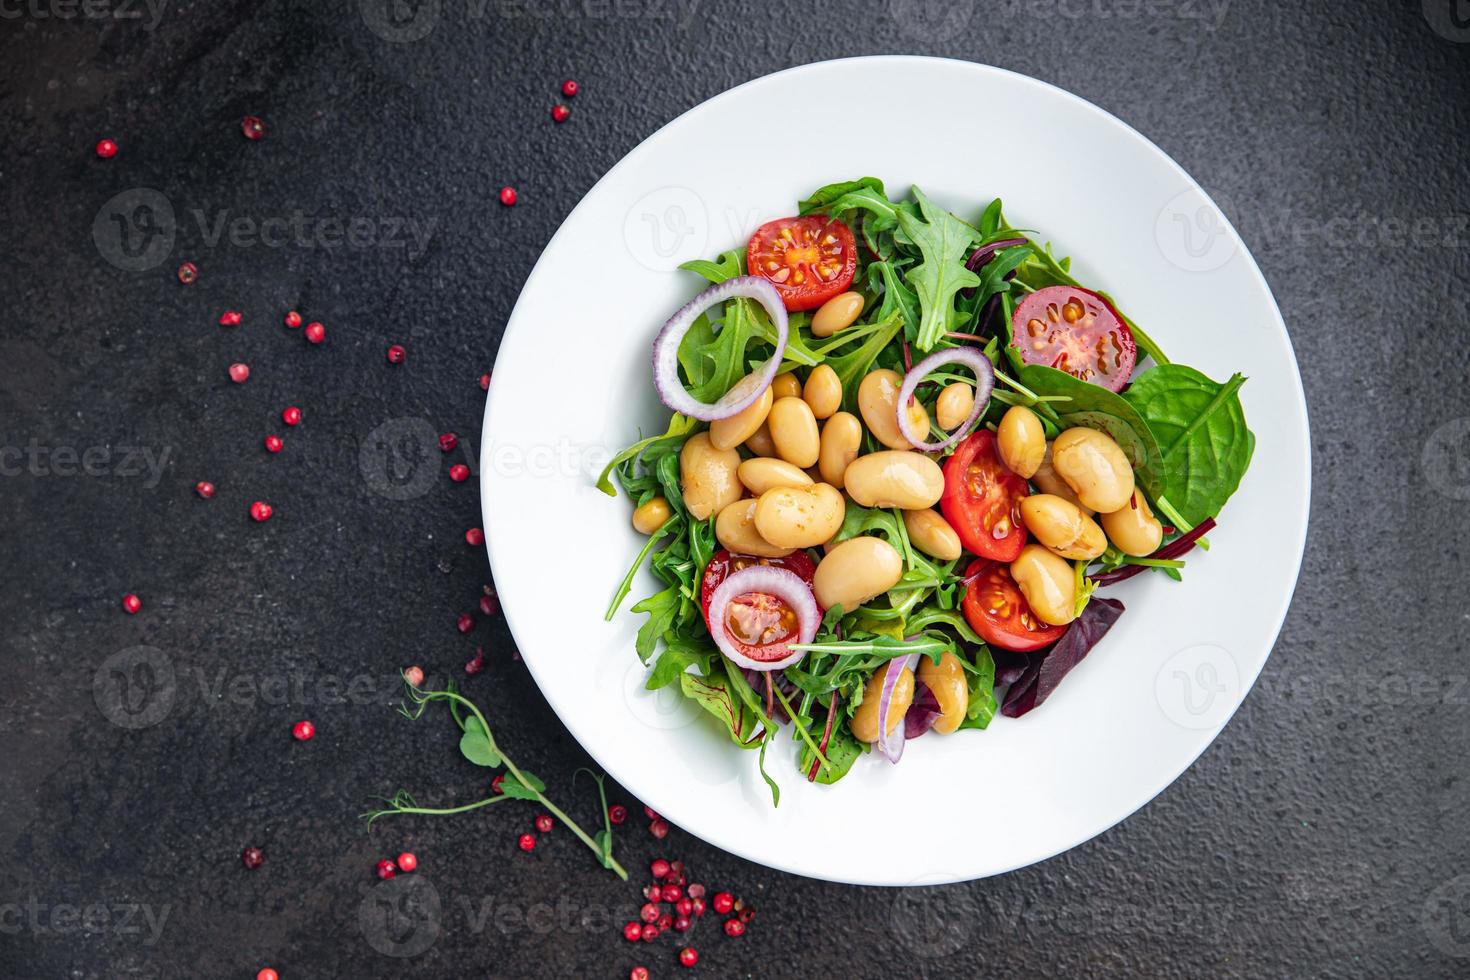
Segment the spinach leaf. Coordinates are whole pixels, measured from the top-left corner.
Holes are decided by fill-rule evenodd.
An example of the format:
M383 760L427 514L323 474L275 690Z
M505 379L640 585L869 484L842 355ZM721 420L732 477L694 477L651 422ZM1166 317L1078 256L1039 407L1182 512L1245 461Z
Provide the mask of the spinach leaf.
M1247 426L1237 391L1246 379L1238 373L1221 385L1193 368L1178 364L1162 364L1143 372L1123 396L1140 414L1156 436L1161 447L1165 490L1169 502L1190 524L1198 524L1207 517L1215 517L1239 485L1253 455L1255 437Z
M1035 394L1049 396L1064 396L1067 401L1051 401L1046 403L1056 411L1065 427L1084 426L1098 430L1112 437L1128 457L1139 483L1150 497L1155 499L1165 492L1164 466L1155 433L1130 401L1100 386L1079 379L1065 372L1042 365L1025 365L1020 372L1020 381Z
M815 782L826 785L835 783L849 772L854 764L867 750L867 746L853 737L847 727L839 720L835 722L824 754L831 768L818 767ZM798 761L798 770L804 775L809 772L816 757L810 748L803 746Z
M916 332L915 343L920 351L927 352L936 346L946 332L957 328L958 313L954 300L960 290L978 286L981 279L964 265L971 246L981 239L978 231L946 210L932 204L916 186L912 191L923 220L901 211L898 216L899 227L920 251L924 261L906 274L920 301L921 319Z

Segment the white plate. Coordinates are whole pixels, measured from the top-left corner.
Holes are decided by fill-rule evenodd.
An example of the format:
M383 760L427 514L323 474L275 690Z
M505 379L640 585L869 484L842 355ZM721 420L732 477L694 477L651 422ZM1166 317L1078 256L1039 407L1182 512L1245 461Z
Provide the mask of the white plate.
M505 331L487 407L481 493L494 578L525 662L563 723L609 774L679 827L755 862L808 876L862 884L932 884L996 874L1047 858L1099 834L1157 795L1201 753L1229 719L1263 666L1288 608L1304 545L1309 499L1309 446L1305 403L1290 343L1270 291L1238 236L1191 178L1139 133L1089 103L1039 81L990 67L928 58L874 57L814 64L757 79L689 111L647 139L607 174L567 218L532 272ZM1082 281L1110 291L1171 357L1221 379L1242 371L1244 408L1259 441L1249 474L1221 517L1209 553L1194 552L1182 585L1148 574L1112 590L1129 611L1043 707L1021 719L997 718L989 729L914 740L897 767L871 754L835 787L809 786L794 769L794 750L783 736L766 763L783 788L775 810L751 752L741 751L675 695L646 693L632 639L644 616L627 612L630 602L656 589L645 571L615 622L602 621L606 602L640 546L626 500L605 497L592 482L612 452L667 423L650 381L650 344L662 321L701 288L702 281L674 266L742 243L762 221L795 212L797 199L827 182L866 175L880 176L896 198L915 182L933 199L973 219L995 195L1004 198L1008 219L1054 243ZM881 830L904 829L902 846L876 847Z

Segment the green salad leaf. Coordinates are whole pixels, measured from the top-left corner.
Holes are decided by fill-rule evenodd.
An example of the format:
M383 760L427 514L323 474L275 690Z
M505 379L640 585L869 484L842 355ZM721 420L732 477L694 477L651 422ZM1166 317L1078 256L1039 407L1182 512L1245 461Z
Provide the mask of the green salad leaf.
M898 216L899 227L922 253L923 261L905 275L920 300L921 316L914 339L919 351L926 352L935 347L946 332L957 328L956 294L961 290L978 286L981 278L964 266L970 249L981 237L977 230L948 211L931 203L916 186L912 191L923 219L902 212Z
M1083 381L1066 372L1042 365L1025 365L1020 372L1020 382L1038 395L1067 399L1047 402L1059 417L1064 427L1084 426L1098 430L1112 437L1128 457L1139 483L1150 497L1155 499L1165 492L1164 468L1158 441L1154 431L1130 401L1101 386Z
M1123 397L1141 415L1158 440L1161 452L1166 497L1191 525L1217 515L1237 488L1253 456L1255 438L1247 425L1237 392L1246 379L1238 373L1221 385L1195 369L1179 364L1161 364L1141 373Z

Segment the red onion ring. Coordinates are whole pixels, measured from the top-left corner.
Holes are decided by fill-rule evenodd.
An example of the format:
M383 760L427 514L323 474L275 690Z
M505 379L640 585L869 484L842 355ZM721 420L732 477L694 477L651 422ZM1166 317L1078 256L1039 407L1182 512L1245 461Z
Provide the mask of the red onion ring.
M735 415L755 402L776 377L788 338L789 324L786 308L774 286L763 277L746 275L729 279L706 289L672 316L658 333L653 346L653 370L654 384L663 403L673 411L701 421L712 421ZM761 369L744 379L714 403L700 402L690 395L679 379L678 349L684 337L700 315L713 306L735 298L751 299L761 304L769 314L777 334L774 354Z
M793 651L781 660L769 661L755 660L741 652L739 645L729 634L726 625L726 612L731 601L739 596L751 593L762 593L776 597L786 603L797 615L797 635L793 643L808 644L814 639L822 617L810 588L802 578L790 570L768 565L753 565L735 572L727 577L710 597L709 622L714 641L727 658L743 668L762 672L779 670L799 662L805 655L804 651Z
M956 347L936 352L923 359L906 374L897 398L897 420L900 431L917 449L927 452L942 452L968 435L988 405L994 385L994 369L988 358L976 348ZM928 433L919 434L914 431L906 408L919 383L937 368L950 363L961 363L971 368L976 376L973 408L966 420L945 439L937 443L929 443L922 440Z
M879 736L876 744L878 749L890 763L898 763L903 753L905 739L903 719L899 719L895 726L896 738L890 741L887 724L893 691L904 670L914 671L921 654L911 654L890 661L887 667L879 703Z

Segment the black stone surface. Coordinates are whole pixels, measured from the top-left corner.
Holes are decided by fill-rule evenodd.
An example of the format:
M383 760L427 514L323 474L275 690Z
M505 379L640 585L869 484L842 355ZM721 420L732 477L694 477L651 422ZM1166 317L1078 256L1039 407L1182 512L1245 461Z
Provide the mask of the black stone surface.
M698 880L735 890L761 910L746 937L729 941L707 920L694 932L702 976L1459 977L1470 975L1470 716L1465 547L1470 491L1466 137L1470 26L1453 0L1391 3L1079 0L716 3L711 0L447 0L414 4L354 3L2 0L0 19L0 518L4 683L0 685L0 975L19 977L250 977L269 964L283 976L624 977L635 963L674 975L676 943L624 943L651 856L682 857ZM460 433L470 466L481 439L478 376L492 366L501 327L538 252L579 197L632 146L676 114L746 79L816 59L887 52L938 54L1003 65L1073 90L1143 131L1229 205L1280 302L1301 363L1313 423L1314 521L1295 603L1265 674L1221 738L1177 783L1119 827L1053 861L993 880L914 892L834 886L763 870L675 831L661 844L647 836L636 800L617 845L636 883L616 882L560 827L527 856L514 846L533 814L519 803L449 820L385 821L369 835L357 816L370 796L407 786L429 804L475 797L485 780L457 757L442 716L411 724L391 714L391 673L408 662L453 675L481 643L488 667L468 684L513 752L584 819L594 811L575 745L521 667L499 619L460 637L454 615L473 608L488 570L461 533L478 522L476 483L450 484L435 452L427 493L388 500L359 468L381 422L407 418ZM114 659L141 646L175 672L164 720L136 730L111 723L93 693L119 690ZM146 213L107 202L134 187L159 191L175 212L173 245L134 225L142 271L119 267L117 215L147 224ZM412 848L441 903L434 937L408 894L375 884L375 861ZM373 235L333 246L259 239L299 211L310 219L368 219ZM832 110L927 154L944 138L864 116L860 100L833 93ZM1024 166L1026 120L956 111L955 126L985 125ZM280 325L289 307L327 324L327 344L312 348ZM565 126L548 118L563 77L583 83ZM255 526L245 512L254 498L274 504L274 520ZM200 281L185 289L173 276L180 260L198 262ZM121 142L118 158L100 162L90 149L104 135ZM305 423L285 431L276 416L287 403L303 407ZM264 141L241 137L247 112L266 119ZM965 846L964 820L925 829ZM309 746L288 735L300 716L318 725ZM235 359L255 369L243 388L225 378ZM260 870L241 868L245 845L265 849ZM381 930L390 908L421 929ZM281 456L260 449L267 430L287 437ZM390 341L408 346L407 365L384 363ZM246 313L236 330L215 325L227 307ZM521 192L510 210L493 200L503 183ZM199 478L219 484L212 502L192 494ZM143 596L141 615L120 611L125 592ZM433 229L421 244L391 222Z

